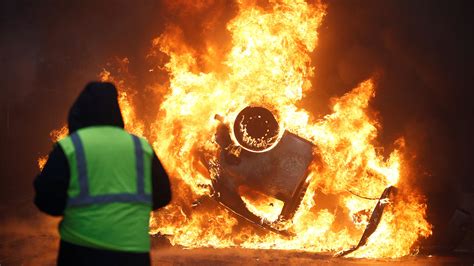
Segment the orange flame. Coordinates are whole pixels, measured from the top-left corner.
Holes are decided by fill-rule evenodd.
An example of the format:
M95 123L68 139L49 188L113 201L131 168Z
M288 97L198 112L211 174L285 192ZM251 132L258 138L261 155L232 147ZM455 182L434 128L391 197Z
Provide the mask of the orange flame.
M368 114L368 102L374 95L374 84L370 79L342 97L334 100L333 112L320 121L311 122L311 114L295 105L311 87L310 79L313 75L310 54L316 47L318 35L316 30L321 23L326 9L321 5L310 5L303 1L281 1L270 1L272 9L259 8L253 1L239 1L239 14L227 24L232 40L232 47L223 60L221 69L215 67L206 72L201 71L196 58L205 58L212 61L211 53L218 49L208 42L208 55L201 55L185 44L180 28L170 27L161 36L154 40L154 47L169 56L169 62L165 66L170 78L169 91L160 107L158 119L152 124L155 134L153 146L171 174L179 180L174 189L176 196L174 203L161 212L152 221L153 233L159 232L168 236L171 243L189 247L230 247L296 249L311 251L335 251L347 248L357 243L368 218L359 216L359 224L336 226L335 219L344 216L351 220L357 213L373 210L375 202L351 195L348 190L359 194L379 196L386 186L397 184L404 175L400 171L403 163L402 145L385 159L374 145L378 124ZM242 108L253 104L262 105L272 110L286 129L316 143L323 165L313 169L309 179L309 188L294 218L285 227L296 233L295 237L287 238L274 234L256 234L252 227L242 225L226 211L216 207L209 209L189 209L189 205L201 196L209 194L210 179L208 174L199 167L199 157L203 150L213 154L217 148L212 139L217 124L213 119L215 114L225 115L231 122ZM388 207L379 228L364 248L352 254L357 257L397 257L409 254L414 243L420 236L426 237L431 233L430 226L424 218L426 206L422 204L420 198L408 197L409 200L398 201ZM316 210L317 203L314 199L316 188L323 193L340 195L338 204L345 210L335 214L327 209ZM269 220L274 219L274 211L270 210L265 214L254 212ZM259 208L243 198L250 210ZM220 65L211 61L210 66Z
M59 129L54 130L50 132L50 137L52 142L56 142L68 135L68 130L67 126L64 126ZM42 170L44 167L48 159L48 155L46 155L39 158L38 157L37 163L40 170Z
M376 202L356 196L379 197L386 186L397 185L401 190L394 199L383 202L387 205L378 228L365 245L350 256L357 257L401 257L414 252L416 240L431 235L431 226L426 220L426 206L422 197L409 188L400 185L400 180L409 177L409 170L403 156L404 140L398 140L395 148L386 159L374 142L380 125L370 115L369 102L375 95L374 82L370 79L360 84L350 92L332 101L332 113L317 121L305 110L296 105L312 87L310 80L315 71L309 55L316 49L318 37L317 30L326 14L325 5L309 4L301 0L269 0L269 8L260 7L255 1L238 0L239 13L226 25L231 37L231 47L222 58L217 56L220 44L208 41L204 52L199 52L186 44L182 30L170 24L163 34L153 40L152 55L163 53L170 57L164 68L169 76L169 83L156 120L148 121L149 131L145 131L145 123L137 119L134 106L128 96L135 91L105 71L101 74L102 79L116 82L120 91L119 99L128 131L148 137L171 177L174 195L172 203L153 216L150 222L152 235L158 233L166 236L172 244L189 248L204 247L232 247L303 250L313 252L339 251L357 244ZM213 117L217 114L224 116L227 123L233 121L240 110L249 105L264 106L272 111L285 129L311 141L316 145L320 162L311 165L311 172L307 178L308 188L296 213L290 221L280 225L295 234L291 238L263 231L240 221L231 213L213 201L202 203L210 193L212 173L200 161L203 154L216 156L218 147L213 138L218 124ZM248 208L263 218L273 222L282 205L274 199L244 196ZM334 210L320 205L317 198L326 195L334 195ZM162 87L151 85L152 90L162 91Z

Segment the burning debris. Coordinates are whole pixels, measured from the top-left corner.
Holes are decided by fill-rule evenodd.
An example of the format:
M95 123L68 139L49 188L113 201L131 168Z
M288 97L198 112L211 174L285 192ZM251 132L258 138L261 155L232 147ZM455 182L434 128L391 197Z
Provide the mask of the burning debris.
M344 256L349 254L353 252L366 244L368 239L376 230L381 220L383 212L385 207L389 202L389 198L392 193L396 193L396 187L390 186L385 189L377 203L377 204L371 215L366 228L360 240L356 246L354 246L347 250L337 253L336 256Z

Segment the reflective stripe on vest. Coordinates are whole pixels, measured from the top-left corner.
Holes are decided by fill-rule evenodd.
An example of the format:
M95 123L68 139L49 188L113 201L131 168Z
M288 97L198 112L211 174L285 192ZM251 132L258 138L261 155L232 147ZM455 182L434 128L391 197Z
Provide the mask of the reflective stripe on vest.
M91 196L89 192L87 166L83 145L79 135L75 133L70 136L75 149L76 155L76 160L78 175L78 179L80 191L79 195L68 199L68 206L76 206L92 204L96 204L118 202L132 202L151 203L151 196L145 193L144 183L145 179L144 174L144 159L143 149L139 138L133 135L131 135L133 139L135 152L137 179L137 193L124 193L100 195Z

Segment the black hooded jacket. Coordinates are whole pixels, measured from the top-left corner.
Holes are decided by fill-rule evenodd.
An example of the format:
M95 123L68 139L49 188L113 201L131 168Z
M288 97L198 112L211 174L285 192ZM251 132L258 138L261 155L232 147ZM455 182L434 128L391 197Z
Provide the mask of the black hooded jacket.
M109 125L123 128L124 124L117 98L117 91L114 85L110 83L93 82L88 84L79 96L71 108L68 117L68 122L69 134L86 127L97 125ZM49 156L48 160L40 174L34 180L35 196L34 200L37 207L42 211L48 214L58 216L63 215L68 199L67 193L70 177L69 165L66 157L60 145L56 144ZM171 199L171 194L169 178L157 156L154 154L152 162L152 197L153 211L168 204Z

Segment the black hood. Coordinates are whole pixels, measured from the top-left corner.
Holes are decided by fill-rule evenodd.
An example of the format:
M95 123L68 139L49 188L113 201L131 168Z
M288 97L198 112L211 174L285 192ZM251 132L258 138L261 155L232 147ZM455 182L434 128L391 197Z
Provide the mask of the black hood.
M84 89L74 103L70 110L68 118L68 126L70 134L82 128L97 125L109 125L123 128L124 124L123 119L118 102L118 94L116 88L112 83L104 82L90 82Z

